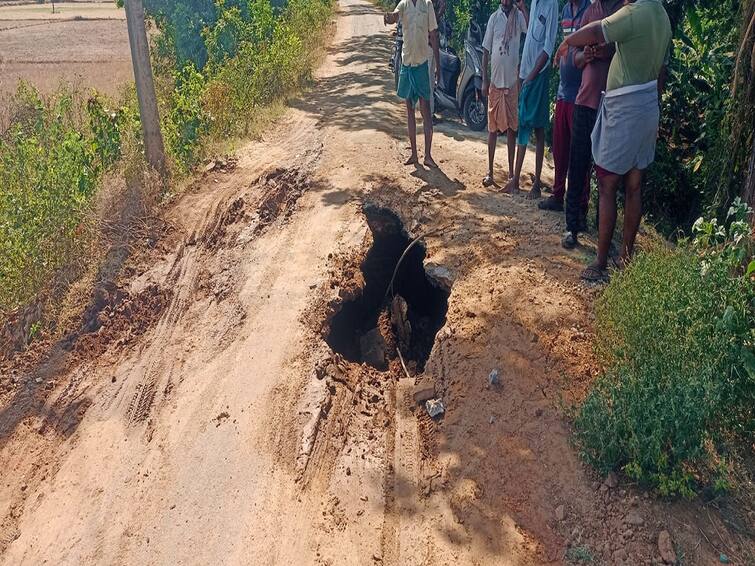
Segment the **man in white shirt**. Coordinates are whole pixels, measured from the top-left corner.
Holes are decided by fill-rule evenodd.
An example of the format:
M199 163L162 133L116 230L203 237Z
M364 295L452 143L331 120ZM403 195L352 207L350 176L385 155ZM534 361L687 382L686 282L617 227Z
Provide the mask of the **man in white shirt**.
M530 136L534 129L536 140L536 154L535 181L527 198L539 198L541 194L541 176L544 153L545 128L549 121L549 94L550 62L554 53L556 36L559 23L559 8L557 0L532 0L526 38L523 50L519 76L522 80L518 114L519 126L517 137L517 154L514 174L505 191L516 195L520 189L520 175Z
M429 167L437 167L431 155L433 129L430 100L433 95L428 59L434 56L435 61L439 61L439 51L436 16L431 0L400 0L394 12L384 14L384 23L393 24L401 20L403 32L402 64L398 80L397 94L406 101L408 131L411 148L411 155L405 165L415 165L419 162L416 144L416 129L415 104L419 100L423 124L425 143L425 151L424 164ZM435 83L439 78L439 65L435 65ZM432 56L428 49L428 37L432 48Z
M518 5L514 6L513 0L500 0L500 8L490 16L483 41L483 90L488 100L488 172L483 181L484 187L495 185L493 169L498 133L507 134L509 177L513 174L516 134L518 129L519 65L520 37L527 29L527 8L522 0L518 0ZM491 69L489 73L489 61Z

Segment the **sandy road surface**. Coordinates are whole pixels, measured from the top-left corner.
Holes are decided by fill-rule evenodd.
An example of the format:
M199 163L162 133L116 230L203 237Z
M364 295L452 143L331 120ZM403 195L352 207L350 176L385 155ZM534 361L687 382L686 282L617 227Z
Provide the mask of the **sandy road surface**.
M484 190L479 182L486 163L484 139L450 122L437 128L435 156L441 171L398 167L405 154L401 108L391 92L387 67L390 39L375 8L361 0L342 0L333 43L315 85L262 140L242 148L235 170L209 172L170 209L168 233L128 269L120 287L121 303L99 316L102 330L81 337L69 353L57 350L39 370L3 381L0 418L0 561L4 564L566 564L570 547L605 563L652 564L659 560L655 542L659 529L668 527L677 541L685 541L684 522L673 523L670 508L656 506L627 487L607 488L577 460L559 405L578 396L594 372L590 351L590 301L595 291L575 283L586 253L567 254L559 248L560 217L538 213L533 203ZM445 418L432 422L412 400L413 379L402 378L396 359L385 373L335 357L323 341L331 315L360 287L359 266L372 240L361 207L366 202L393 209L413 235L444 228L427 239L427 259L451 288L446 320L435 340L425 372L446 404ZM712 551L703 544L687 555L688 562L704 564ZM488 387L487 376L493 367L500 369L501 386Z

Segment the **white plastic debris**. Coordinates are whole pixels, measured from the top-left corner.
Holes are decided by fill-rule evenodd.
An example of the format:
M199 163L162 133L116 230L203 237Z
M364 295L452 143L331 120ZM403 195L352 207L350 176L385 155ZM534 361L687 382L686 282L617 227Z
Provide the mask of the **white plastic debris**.
M425 402L425 407L428 414L431 418L441 415L445 412L445 407L440 399L431 399Z
M499 372L497 368L494 368L490 373L488 377L488 382L489 386L496 386L500 383L499 376Z

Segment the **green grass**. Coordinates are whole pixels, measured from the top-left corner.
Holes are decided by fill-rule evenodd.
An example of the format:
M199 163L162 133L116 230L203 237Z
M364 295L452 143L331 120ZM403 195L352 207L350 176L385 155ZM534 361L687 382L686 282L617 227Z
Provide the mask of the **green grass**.
M605 370L581 408L576 421L577 433L585 458L603 471L620 468L632 478L656 488L663 495L692 495L703 488L727 489L735 473L738 447L746 447L754 439L755 377L755 284L746 271L753 250L748 227L733 221L727 235L707 240L701 233L695 242L685 242L675 249L659 246L639 255L625 271L615 275L596 305L596 350Z

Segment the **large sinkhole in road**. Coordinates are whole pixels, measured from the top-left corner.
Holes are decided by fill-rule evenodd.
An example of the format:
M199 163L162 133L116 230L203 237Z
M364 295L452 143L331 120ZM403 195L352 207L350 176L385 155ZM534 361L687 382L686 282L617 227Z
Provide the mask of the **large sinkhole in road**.
M388 360L396 357L397 347L408 365L415 365L418 372L423 371L437 332L445 323L449 293L430 278L424 268L425 248L419 243L413 245L401 262L393 283L393 295L387 290L395 268L400 258L411 242L407 235L399 218L387 209L366 205L364 211L374 241L361 266L365 284L361 294L353 300L343 303L332 320L327 342L333 351L339 353L352 362L364 362L381 370L387 369Z

